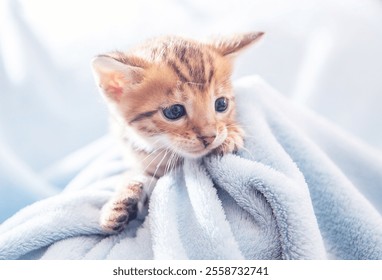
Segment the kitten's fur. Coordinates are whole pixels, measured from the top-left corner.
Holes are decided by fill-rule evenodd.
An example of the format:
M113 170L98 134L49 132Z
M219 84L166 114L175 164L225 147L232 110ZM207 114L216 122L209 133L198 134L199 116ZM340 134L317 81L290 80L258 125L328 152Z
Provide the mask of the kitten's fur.
M115 131L122 141L128 157L135 157L135 170L127 173L116 193L102 209L100 222L103 229L111 233L121 231L130 220L134 219L147 200L158 178L181 164L184 158L199 158L210 153L223 154L237 151L243 144L243 131L235 120L235 101L231 83L232 61L237 52L256 41L264 34L260 32L240 34L206 43L177 37L165 37L152 40L127 52L113 52L97 56L93 61L93 70L98 85L109 106Z

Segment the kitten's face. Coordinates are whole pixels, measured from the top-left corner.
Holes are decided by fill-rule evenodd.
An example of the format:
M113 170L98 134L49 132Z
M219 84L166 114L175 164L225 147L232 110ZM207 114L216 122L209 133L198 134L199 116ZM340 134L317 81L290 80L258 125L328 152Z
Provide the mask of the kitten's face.
M209 83L181 82L177 74L167 65L162 65L156 69L152 69L152 73L149 80L142 84L133 92L117 103L117 110L122 113L128 125L154 148L165 147L185 157L199 157L208 153L223 143L228 134L227 127L235 123L234 114L235 108L234 99L229 78L229 65L224 61L219 61L215 59L215 64L220 64L223 71L213 70L214 74ZM206 63L205 68L213 68Z
M129 53L113 53L95 58L93 65L96 78L113 112L126 126L128 135L135 145L150 150L164 148L184 157L197 158L217 150L231 138L237 139L235 144L238 148L242 143L242 138L231 134L240 130L235 120L235 103L231 84L232 56L239 50L261 37L262 33L250 33L224 40L220 40L210 45L175 37L158 39L141 46Z

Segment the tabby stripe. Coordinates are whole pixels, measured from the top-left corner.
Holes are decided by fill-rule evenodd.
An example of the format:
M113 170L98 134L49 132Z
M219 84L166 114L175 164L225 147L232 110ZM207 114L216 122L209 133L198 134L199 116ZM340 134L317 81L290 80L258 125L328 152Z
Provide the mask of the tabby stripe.
M181 62L183 62L185 58L186 49L184 46L179 52L179 56L178 56Z
M208 83L210 86L212 79L212 78L214 74L214 69L211 67L209 72Z
M195 61L199 60L191 72L192 82L196 84L199 89L202 90L206 81L205 77L205 73L204 58L203 52L197 49L192 49L192 56L194 57Z
M148 118L155 114L158 111L156 110L152 110L154 111L150 111L139 114L136 116L129 122L130 124L134 122L139 121L143 119Z
M193 75L193 68L190 63L189 59L185 56L186 52L186 48L185 47L179 52L180 56L178 57L181 63L186 67L190 77L194 76Z
M207 81L208 79L208 84L211 84L212 78L215 73L213 61L211 55L207 53L207 61L209 64L210 69L209 71L209 75Z
M201 81L199 82L204 84L206 83L205 72L205 65L204 56L202 52L200 54L200 58L201 68L200 73L198 72L199 76L198 74L198 80Z
M176 61L171 60L170 59L168 63L169 65L173 70L179 78L181 82L187 82L188 80L183 74L178 66L175 62Z
M167 43L164 42L162 46L162 55L161 55L164 61L165 59L166 61L168 54L168 47Z
M151 53L151 60L155 60L157 56L158 52L158 48L154 48Z

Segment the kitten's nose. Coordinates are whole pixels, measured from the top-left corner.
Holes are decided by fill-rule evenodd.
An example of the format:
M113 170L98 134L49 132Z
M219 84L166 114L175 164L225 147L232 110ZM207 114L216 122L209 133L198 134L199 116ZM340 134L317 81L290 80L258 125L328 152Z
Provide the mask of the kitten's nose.
M198 137L199 139L203 144L206 149L215 139L216 137L216 135L211 135L213 136L200 136Z

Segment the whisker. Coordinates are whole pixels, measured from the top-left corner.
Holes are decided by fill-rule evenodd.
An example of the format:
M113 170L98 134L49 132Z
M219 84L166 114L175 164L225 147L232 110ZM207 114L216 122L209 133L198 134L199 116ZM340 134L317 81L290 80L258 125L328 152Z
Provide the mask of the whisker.
M242 128L245 127L253 127L253 125L248 125L250 124L246 125L241 123L233 123L225 126L228 127L226 128L231 127L237 126Z
M250 150L244 147L239 148L243 150L246 152L250 155L251 159L251 160L255 160L255 156L249 151Z
M169 168L169 172L175 170L177 163L178 159L178 155L175 153L174 152Z
M145 156L146 157L142 159L141 162L142 162L158 151L164 148L164 145L163 145L159 147L149 153Z
M164 156L162 158L158 164L157 165L154 173L150 180L149 184L150 186L152 182L155 177L157 172L163 161L166 157L169 151L169 149L166 149L165 152Z
M204 83L190 82L184 82L184 84L198 85L204 85Z
M184 134L180 134L178 133L172 132L173 135L178 136L182 138L186 137L185 136Z
M143 171L144 174L147 170L156 159L165 151L167 150L162 150L155 156L154 157L147 165Z
M173 174L176 178L176 166L178 155L174 153L174 157L173 157L171 162L170 167L171 172L173 172Z
M171 168L170 170L171 166L171 163L175 155L176 154L172 152L170 157L166 164L165 169L165 173L166 175L169 171L170 173Z

